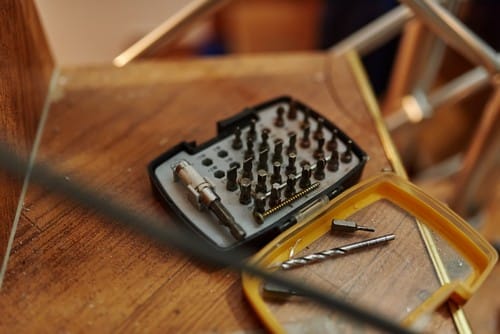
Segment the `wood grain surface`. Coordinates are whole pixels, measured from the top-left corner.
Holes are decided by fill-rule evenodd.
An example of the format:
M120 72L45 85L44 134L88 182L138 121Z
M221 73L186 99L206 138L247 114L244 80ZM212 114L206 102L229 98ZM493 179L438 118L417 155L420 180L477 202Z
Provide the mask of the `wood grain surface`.
M294 54L214 59L178 62L143 62L120 69L106 67L67 69L61 73L44 132L39 157L57 168L66 181L81 180L103 193L140 212L164 215L166 225L174 223L175 218L161 208L152 195L145 166L154 158L179 142L185 140L206 141L215 135L215 122L233 115L244 108L284 94L290 95L306 103L346 131L371 156L362 177L368 177L390 167L371 118L346 60L336 58L328 67L335 71L335 95L326 81L330 75L324 54ZM208 268L167 248L158 246L83 208L45 189L30 185L0 299L0 332L230 332L263 328L243 296L239 275L226 270ZM433 327L441 332L454 332L454 327L447 311L443 310L435 319ZM384 279L383 274L373 279Z
M13 0L5 0L0 2L0 141L8 142L11 147L21 153L25 154L29 152L31 148L42 109L47 94L49 83L53 68L53 61L32 0L21 1ZM3 261L22 187L21 181L13 180L0 170L0 268Z

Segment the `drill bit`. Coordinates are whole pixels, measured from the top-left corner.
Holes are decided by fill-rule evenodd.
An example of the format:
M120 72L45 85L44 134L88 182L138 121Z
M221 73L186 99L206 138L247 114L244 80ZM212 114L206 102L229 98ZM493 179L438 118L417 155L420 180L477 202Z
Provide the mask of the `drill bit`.
M389 234L380 237L369 239L362 241L353 243L339 247L334 248L319 252L310 254L305 256L291 259L286 261L279 264L279 268L286 270L313 263L322 261L335 256L340 255L344 255L349 252L353 250L367 247L390 241L395 239L395 234Z

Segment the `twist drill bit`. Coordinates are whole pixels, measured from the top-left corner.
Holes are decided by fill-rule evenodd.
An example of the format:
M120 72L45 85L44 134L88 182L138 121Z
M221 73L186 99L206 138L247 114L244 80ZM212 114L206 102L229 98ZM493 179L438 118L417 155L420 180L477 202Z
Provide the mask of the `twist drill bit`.
M191 200L197 205L199 209L206 207L217 217L219 222L228 228L233 236L238 240L245 239L246 233L241 226L237 223L232 215L222 203L213 186L208 180L200 175L189 162L185 160L182 160L173 167L174 176L175 180L180 180L186 187L189 191Z
M310 254L302 257L294 258L281 263L279 266L281 269L286 270L313 263L319 262L327 259L333 257L340 255L344 255L351 251L376 245L388 242L395 239L395 234L388 234L383 236L349 244L339 247L333 248L323 251L315 253Z

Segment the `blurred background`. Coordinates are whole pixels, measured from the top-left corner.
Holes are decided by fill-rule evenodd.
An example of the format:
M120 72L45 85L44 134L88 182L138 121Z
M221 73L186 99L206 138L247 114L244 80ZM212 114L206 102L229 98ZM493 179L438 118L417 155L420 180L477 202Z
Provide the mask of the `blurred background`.
M398 5L396 0L349 1L335 0L233 0L215 13L193 24L174 44L156 50L152 57L159 59L270 52L324 51L365 25ZM110 64L117 55L190 2L189 0L145 0L140 2L132 0L74 0L70 2L62 0L35 0L55 58L59 65L63 67L102 64ZM415 124L403 125L391 130L407 170L411 177L446 202L453 191L453 179L446 178L459 168L462 155L471 144L487 100L491 91L486 88L459 102L435 110L431 118ZM410 63L409 67L427 66L426 59L408 57L408 48L419 48L418 31L405 39L418 41L402 43L399 36L362 58L383 112L386 117L400 107L402 97L411 91L411 71L393 71L398 61ZM500 11L500 3L493 0L459 1L447 1L455 4L453 12L477 34L496 50L500 49L499 23L494 14ZM488 154L489 164L478 179L468 207L459 213L466 216L482 213L481 208L495 205L500 197L498 182L498 144ZM446 48L428 90L440 85L475 67L453 50Z

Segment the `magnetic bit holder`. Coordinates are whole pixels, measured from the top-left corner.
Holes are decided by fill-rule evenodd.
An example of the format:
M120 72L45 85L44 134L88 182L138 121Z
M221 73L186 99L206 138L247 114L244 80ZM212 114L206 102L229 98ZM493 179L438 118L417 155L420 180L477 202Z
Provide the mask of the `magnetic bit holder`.
M215 191L214 185L206 178L200 175L192 165L187 160L182 160L173 166L174 181L181 180L188 190L188 197L193 204L200 210L207 208L215 214L221 224L229 228L232 235L238 240L244 240L246 233L223 204Z
M326 260L326 259L341 255L344 255L354 250L368 247L388 242L395 239L395 234L388 234L383 236L382 236L357 242L346 245L339 247L333 248L319 252L314 253L301 257L293 258L282 263L278 265L280 269L286 270L310 264Z

